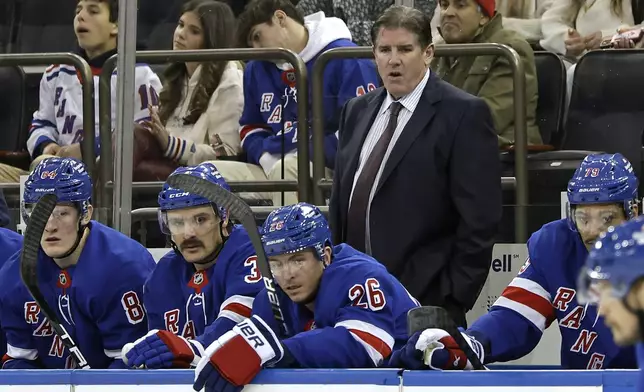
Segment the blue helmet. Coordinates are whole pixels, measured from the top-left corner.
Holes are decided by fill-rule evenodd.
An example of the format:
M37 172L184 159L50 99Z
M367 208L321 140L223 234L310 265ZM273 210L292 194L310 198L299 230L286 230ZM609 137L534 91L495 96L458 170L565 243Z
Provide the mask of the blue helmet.
M90 177L86 170L84 163L73 158L67 158L53 157L42 160L36 167L25 182L23 200L25 204L37 203L43 195L53 193L58 197L58 202L90 202L92 193L92 182Z
M614 154L593 154L586 156L568 184L567 193L569 204L569 221L572 229L577 230L570 210L574 205L585 204L612 203L623 203L626 218L631 220L635 215L634 207L637 201L638 180L629 161L620 153Z
M267 256L273 256L288 253L295 253L310 248L314 249L320 260L323 260L324 248L331 245L331 233L326 219L319 209L313 205L301 202L297 204L281 207L271 212L265 221L262 228L262 242Z
M158 197L158 202L160 207L160 211L164 211L180 209L199 206L213 203L209 200L201 196L184 191L180 189L170 187L166 181ZM209 162L206 162L193 167L179 167L170 175L181 174L186 174L205 179L212 183L216 184L229 191L230 187L218 171L215 165ZM227 213L223 207L218 207L218 211L222 220L225 220Z
M610 227L606 232L602 233L590 252L580 276L579 285L580 293L585 300L590 295L582 295L591 289L592 283L599 281L607 281L611 283L613 295L618 298L624 298L628 293L633 283L644 275L644 216L640 216L619 225Z

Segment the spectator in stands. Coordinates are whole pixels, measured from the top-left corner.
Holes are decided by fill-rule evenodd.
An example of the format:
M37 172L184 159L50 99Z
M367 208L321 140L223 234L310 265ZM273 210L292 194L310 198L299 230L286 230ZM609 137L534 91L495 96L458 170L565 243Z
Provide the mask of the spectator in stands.
M599 49L603 39L610 38L619 30L624 30L635 27L642 22L641 11L637 12L634 8L632 0L598 0L594 1L578 0L558 0L543 14L542 21L543 38L540 43L544 49L569 57L573 63L587 51ZM617 47L624 48L630 47L630 42L617 43Z
M297 4L297 8L305 14L306 16L322 10L327 17L337 17L343 20L347 25L351 33L353 40L357 45L364 46L372 46L370 34L371 28L376 19L389 7L396 2L391 0L300 0ZM414 0L414 7L429 15L433 14L437 4L437 0Z
M541 17L546 10L550 8L554 0L497 0L496 5L496 11L503 16L502 23L504 28L518 32L531 44L538 44L542 38L541 21ZM432 21L432 33L435 39L441 40L438 31L438 27L440 23L440 7L436 7Z
M82 89L76 69L71 65L55 64L45 70L40 85L40 107L34 114L26 146L33 160L31 167L35 167L42 159L52 156L82 158L80 145L85 133L91 130L83 130ZM74 29L80 49L78 54L84 58L92 68L96 90L101 69L105 61L117 53L118 13L118 0L78 0L74 22ZM161 89L160 80L148 66L138 64L136 68L135 121L139 122L150 118L148 107L151 102L155 104L158 100L157 92ZM23 170L0 164L0 182L18 182L20 175L29 174ZM115 112L117 106L116 97L116 72L112 78L112 107ZM98 123L99 113L96 112L96 137L95 154L100 154ZM115 115L112 119L114 127Z
M495 12L495 0L440 0L440 33L445 43L450 44L481 43L495 43L508 45L517 51L523 62L526 78L526 92L528 139L529 144L542 144L541 137L536 122L536 111L538 96L536 68L533 51L527 41L517 32L503 28L501 15ZM430 66L441 78L449 83L483 99L489 106L493 116L495 128L498 135L499 146L503 147L514 143L514 100L513 95L514 87L512 69L506 58L492 56L445 57L434 58Z
M291 65L282 61L271 61L260 60L248 62L244 74L244 108L240 123L241 146L246 153L249 164L228 161L216 163L218 168L226 180L260 180L297 179L297 89L294 72ZM305 18L289 0L252 0L240 16L238 34L241 45L257 48L286 48L298 53L306 64L310 76L317 55L331 48L355 46L345 22L337 18L327 18L321 13L310 15ZM324 96L315 98L324 98L326 136L324 146L327 176L331 178L338 141L337 132L341 109L347 100L376 88L378 80L373 61L369 59L343 59L330 61L324 72ZM288 192L283 199L286 205L298 202L295 192ZM272 195L274 205L283 204L279 193Z
M633 7L637 2L629 0L600 0L589 2L582 0L558 0L543 16L542 28L544 36L540 45L545 49L565 56L569 59L567 75L567 103L570 99L574 78L575 62L588 51L599 49L603 40L610 40L618 33L624 32L632 29L641 29L642 15L643 10L637 10ZM618 39L609 46L616 48L641 48L644 43L641 39L637 41L625 39Z
M223 156L234 156L242 153L238 129L243 106L243 65L235 61L219 61L217 62L179 62L171 64L164 72L163 89L159 96L159 107L150 106L151 120L142 123L157 139L166 157L182 165L194 165ZM173 50L223 49L234 47L236 23L233 12L228 5L222 2L210 0L191 0L184 5L173 39Z

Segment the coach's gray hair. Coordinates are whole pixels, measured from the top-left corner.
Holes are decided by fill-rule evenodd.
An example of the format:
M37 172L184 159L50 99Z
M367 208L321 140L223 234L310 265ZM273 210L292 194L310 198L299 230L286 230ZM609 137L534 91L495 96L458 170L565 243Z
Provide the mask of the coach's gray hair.
M425 48L432 43L431 27L430 25L431 21L430 17L419 10L411 7L394 5L386 9L383 14L379 17L373 25L371 31L372 44L375 46L377 37L381 28L392 29L403 28L416 35L421 47Z

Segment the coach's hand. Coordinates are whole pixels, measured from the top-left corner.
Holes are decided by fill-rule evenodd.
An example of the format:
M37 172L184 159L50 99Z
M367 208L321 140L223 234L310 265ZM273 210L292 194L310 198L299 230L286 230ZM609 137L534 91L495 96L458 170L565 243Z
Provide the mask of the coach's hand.
M204 355L197 365L195 373L195 381L193 388L197 391L201 391L205 387L205 392L238 392L253 379L264 366L272 366L283 358L284 350L276 335L266 323L259 317L255 315L239 323L230 331L223 335L206 349Z
M138 368L143 367L150 369L167 368L187 368L196 366L199 361L204 350L200 343L196 341L177 336L168 331L155 329L133 343L129 343L124 346L122 350L123 361L130 367Z

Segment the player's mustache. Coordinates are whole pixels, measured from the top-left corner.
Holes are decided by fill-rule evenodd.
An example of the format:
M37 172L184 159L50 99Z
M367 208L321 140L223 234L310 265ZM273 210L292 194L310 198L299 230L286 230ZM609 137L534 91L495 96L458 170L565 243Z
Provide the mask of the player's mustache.
M184 249L188 247L203 247L203 243L201 241L194 239L188 239L181 245L181 249Z

